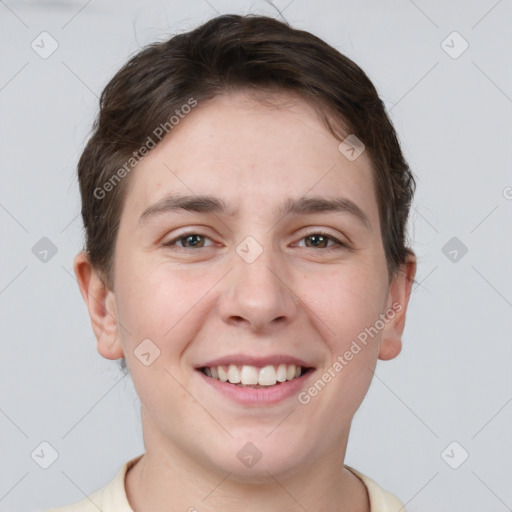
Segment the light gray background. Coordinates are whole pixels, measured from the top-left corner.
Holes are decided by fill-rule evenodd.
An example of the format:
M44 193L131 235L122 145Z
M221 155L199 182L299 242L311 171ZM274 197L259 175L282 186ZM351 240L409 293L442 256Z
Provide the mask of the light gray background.
M512 1L340 1L274 0L291 25L311 31L356 61L370 76L386 104L418 183L410 231L419 261L417 281L412 297L401 356L390 362L379 362L372 388L354 420L346 462L368 475L407 502L407 511L504 511L512 508L512 389L511 366L512 248L511 239L512 201L511 145L512 87ZM105 360L96 352L95 339L72 270L72 259L82 246L82 230L75 167L97 109L97 96L119 67L143 45L195 27L218 13L262 13L280 17L267 1L240 2L222 0L158 1L0 0L0 137L1 159L0 216L1 233L0 298L2 356L0 360L0 511L39 510L76 501L110 481L124 462L144 451L139 416L139 404L129 377L124 379L116 362ZM43 30L49 32L60 46L48 59L41 58L30 46ZM30 455L45 440L58 452L58 459L46 470L38 466ZM43 264L31 251L40 238L47 237L57 246L58 253ZM441 250L455 236L469 249L454 263ZM454 30L470 45L457 59L451 57L463 48ZM463 448L470 456L457 470L450 467L461 458ZM460 443L443 458L441 454L452 441Z

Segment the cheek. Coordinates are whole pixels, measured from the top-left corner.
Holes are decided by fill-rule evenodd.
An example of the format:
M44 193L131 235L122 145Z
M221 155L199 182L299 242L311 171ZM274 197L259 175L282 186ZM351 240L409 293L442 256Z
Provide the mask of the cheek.
M118 305L119 320L126 329L121 329L121 335L126 338L129 332L129 344L134 345L146 338L152 339L160 346L160 341L164 332L170 328L170 318L178 315L183 307L182 303L179 299L181 290L178 285L163 278L158 269L148 268L143 260L138 261L134 258L127 258L117 264L116 271L116 297Z
M171 268L168 263L156 262L149 257L146 262L142 258L138 261L126 259L118 266L119 285L116 291L119 319L125 329L121 329L124 347L132 351L144 339L151 339L159 348L163 357L160 361L178 361L177 355L182 352L200 329L208 302L204 297L205 291L215 284L216 275L206 278L203 271L192 277L189 272L181 272L176 268Z
M363 267L356 269L347 267L339 269L323 279L321 286L306 286L303 291L308 298L307 302L314 307L314 312L324 323L323 329L331 343L332 350L338 354L345 351L350 344L367 328L374 325L379 316L383 311L386 295L386 288L383 279L378 277L372 269Z
M316 404L317 410L328 417L333 424L338 424L340 415L348 419L354 414L366 394L371 383L378 356L381 331L376 333L372 330L383 310L386 289L383 281L368 269L363 272L355 272L353 267L345 272L337 271L313 296L309 295L309 303L314 305L314 311L310 318L318 317L317 328L321 332L328 352L328 356L318 374L318 380L328 380L328 384L312 384L322 390L321 397Z

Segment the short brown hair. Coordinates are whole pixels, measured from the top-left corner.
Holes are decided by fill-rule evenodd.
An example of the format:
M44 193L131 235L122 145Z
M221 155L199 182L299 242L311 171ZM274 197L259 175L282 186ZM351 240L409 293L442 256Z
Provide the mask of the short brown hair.
M313 105L333 135L340 140L351 133L364 143L372 165L381 226L381 233L390 277L412 252L405 244L406 226L415 187L415 181L401 151L395 131L373 84L360 67L322 40L306 31L298 30L274 18L250 14L246 15L221 15L188 32L173 36L169 40L148 45L135 55L116 73L101 94L99 113L93 127L93 132L79 160L78 173L82 202L82 214L86 235L86 248L92 265L102 276L109 288L114 288L113 263L116 239L123 206L128 172L141 160L141 148L148 147L149 138L154 141L155 127L169 127L169 117L193 99L200 102L230 91L246 90L261 98L273 91L290 92Z

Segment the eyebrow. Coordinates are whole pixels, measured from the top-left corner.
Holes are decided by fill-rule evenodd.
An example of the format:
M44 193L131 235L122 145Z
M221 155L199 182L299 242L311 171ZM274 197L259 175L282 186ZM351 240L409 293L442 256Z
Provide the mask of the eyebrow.
M217 197L205 195L168 195L144 210L139 219L138 223L140 227L152 217L174 211L188 211L200 213L211 213L231 217L236 216L239 210L230 208L226 202ZM334 213L347 213L355 217L371 231L371 224L369 218L357 204L347 198L339 197L329 198L321 197L287 198L279 210L282 216L289 214L312 214L321 212Z

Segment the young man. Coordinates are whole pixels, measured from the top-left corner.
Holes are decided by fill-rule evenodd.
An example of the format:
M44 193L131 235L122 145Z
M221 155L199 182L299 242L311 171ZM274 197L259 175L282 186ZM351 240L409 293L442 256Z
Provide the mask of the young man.
M415 182L403 157L394 130L373 85L359 67L315 36L266 17L225 15L212 20L193 31L145 48L118 72L102 93L100 115L78 166L87 248L75 258L75 269L102 357L119 360L128 368L141 402L145 453L126 463L111 483L79 503L58 511L142 512L207 511L290 511L399 512L403 503L372 480L344 463L351 422L369 387L377 359L391 359L399 355L408 300L416 268L414 253L405 246L405 229Z

